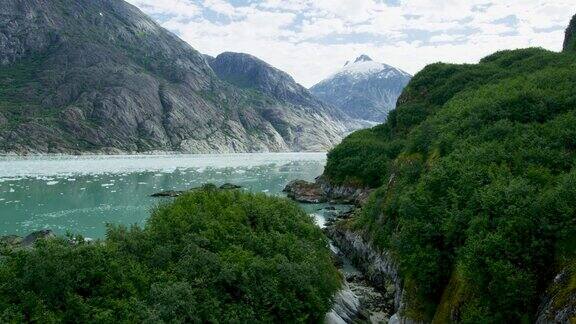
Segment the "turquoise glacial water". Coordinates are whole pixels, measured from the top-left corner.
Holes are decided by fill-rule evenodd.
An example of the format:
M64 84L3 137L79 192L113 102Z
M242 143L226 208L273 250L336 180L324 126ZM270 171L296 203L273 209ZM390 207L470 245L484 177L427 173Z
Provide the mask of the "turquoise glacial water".
M153 207L169 198L151 198L151 194L165 190L182 190L208 183L219 185L227 182L242 185L244 189L253 192L262 192L272 195L282 195L281 191L288 182L295 179L312 180L322 173L326 160L326 153L259 153L253 154L195 155L87 156L72 156L0 157L0 236L10 234L25 235L35 230L51 229L61 235L69 232L93 238L105 237L106 224L143 225ZM317 213L319 206L303 206L312 214ZM322 222L321 216L315 215L318 222Z

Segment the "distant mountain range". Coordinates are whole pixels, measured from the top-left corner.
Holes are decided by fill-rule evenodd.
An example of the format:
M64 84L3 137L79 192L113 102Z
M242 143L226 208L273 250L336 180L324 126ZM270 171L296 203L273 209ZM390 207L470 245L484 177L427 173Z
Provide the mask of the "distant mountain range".
M411 75L401 70L385 64L376 62L366 55L361 55L352 62L347 62L343 68L331 76L312 87L310 91L320 99L339 108L345 113L353 118L377 122L385 121L389 111L395 108L396 102L402 91L411 79Z
M203 56L177 37L161 27L135 7L121 0L2 0L0 4L0 139L0 152L18 153L143 152L160 150L198 153L223 152L295 151L328 150L351 130L363 126L346 115L318 100L286 74L251 56L242 54L226 53L214 58Z

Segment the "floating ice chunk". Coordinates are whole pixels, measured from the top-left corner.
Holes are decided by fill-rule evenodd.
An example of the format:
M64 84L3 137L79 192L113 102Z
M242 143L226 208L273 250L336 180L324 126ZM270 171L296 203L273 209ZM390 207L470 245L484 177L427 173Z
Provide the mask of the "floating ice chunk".
M45 183L47 184L45 185L51 186L55 185L59 183L59 181L49 181Z

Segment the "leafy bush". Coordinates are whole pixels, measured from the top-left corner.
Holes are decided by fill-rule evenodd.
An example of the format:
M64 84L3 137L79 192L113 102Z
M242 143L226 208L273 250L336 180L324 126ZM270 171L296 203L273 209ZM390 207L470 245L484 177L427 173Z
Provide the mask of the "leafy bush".
M340 288L340 277L332 263L326 239L307 214L293 203L283 199L232 191L227 192L209 188L177 198L174 203L157 207L144 228L110 227L105 241L94 244L81 244L74 246L64 239L41 242L32 250L11 252L2 262L0 269L0 322L36 321L41 322L245 322L319 322L330 307L333 294Z
M414 77L400 99L398 108L385 124L373 129L352 134L329 154L326 175L335 183L352 183L379 188L361 214L351 225L366 232L377 246L391 250L397 261L406 287L410 316L426 320L492 323L529 321L534 318L540 298L557 271L555 266L576 253L576 116L576 55L554 53L538 49L499 52L486 58L476 65L433 64Z

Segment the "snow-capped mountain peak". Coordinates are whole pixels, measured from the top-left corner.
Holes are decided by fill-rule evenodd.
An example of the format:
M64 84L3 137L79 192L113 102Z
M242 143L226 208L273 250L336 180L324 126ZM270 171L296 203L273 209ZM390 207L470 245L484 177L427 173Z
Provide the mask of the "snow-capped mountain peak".
M379 78L387 78L392 77L395 75L402 75L409 76L409 74L386 64L373 61L369 56L363 54L353 61L347 61L343 68L338 71L328 78L328 80L334 78L346 75L355 79L370 77L375 74L380 74Z
M362 55L361 55L357 58L356 59L354 63L363 62L373 61L370 57L364 54Z
M349 115L355 118L379 122L385 120L389 111L394 108L398 97L411 78L410 74L386 64L374 61L368 56L363 54L352 61L348 61L340 70L311 88L312 93L321 99L341 109Z

